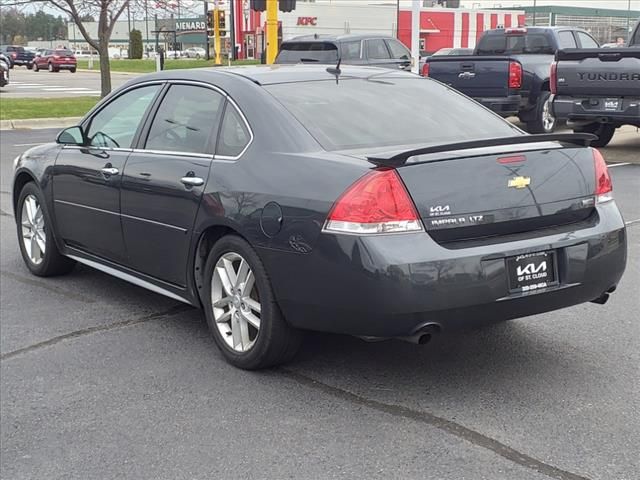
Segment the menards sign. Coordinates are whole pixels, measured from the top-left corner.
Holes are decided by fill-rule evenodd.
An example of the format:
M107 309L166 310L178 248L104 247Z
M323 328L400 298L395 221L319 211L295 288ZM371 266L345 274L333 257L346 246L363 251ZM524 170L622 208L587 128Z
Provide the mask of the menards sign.
M199 31L204 32L206 29L206 22L202 19L194 20L188 19L190 20L177 20L175 24L176 26L176 31L184 32L191 31Z

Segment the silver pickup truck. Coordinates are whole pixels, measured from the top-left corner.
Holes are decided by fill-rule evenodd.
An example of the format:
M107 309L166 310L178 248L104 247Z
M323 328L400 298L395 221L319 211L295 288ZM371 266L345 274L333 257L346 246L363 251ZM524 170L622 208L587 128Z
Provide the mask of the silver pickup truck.
M628 47L604 49L570 49L557 51L551 70L552 109L556 119L566 119L569 127L578 132L594 133L600 138L591 144L598 147L606 146L614 135L616 128L627 124L640 127L640 21L630 39Z

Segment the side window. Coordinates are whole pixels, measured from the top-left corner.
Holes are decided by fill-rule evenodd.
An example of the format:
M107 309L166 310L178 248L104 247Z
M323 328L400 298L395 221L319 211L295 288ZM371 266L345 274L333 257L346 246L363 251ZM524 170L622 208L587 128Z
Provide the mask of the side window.
M581 48L599 48L599 46L597 42L590 36L583 32L577 31L579 32L576 32L579 41L581 45Z
M145 145L146 149L155 150L210 154L212 153L212 135L216 126L223 100L223 95L209 88L186 85L173 85L166 94L155 116Z
M342 60L357 60L361 58L361 41L350 41L348 42L344 42L340 44L341 52L341 56Z
M134 136L145 113L162 85L152 85L131 90L119 96L103 108L91 119L87 134L89 145L106 148L131 148Z
M366 41L367 55L369 59L390 59L389 52L386 47L383 39L372 39Z
M406 60L410 60L411 55L409 51L403 44L396 40L390 39L385 41L386 42L391 52L392 59Z
M640 24L638 24L635 29L635 32L629 43L629 46L640 46Z
M559 39L559 49L573 48L577 48L576 42L572 32L570 31L561 31L558 33Z
M241 154L244 149L250 141L250 134L245 123L236 108L228 101L225 112L218 141L216 154L222 156L235 157Z

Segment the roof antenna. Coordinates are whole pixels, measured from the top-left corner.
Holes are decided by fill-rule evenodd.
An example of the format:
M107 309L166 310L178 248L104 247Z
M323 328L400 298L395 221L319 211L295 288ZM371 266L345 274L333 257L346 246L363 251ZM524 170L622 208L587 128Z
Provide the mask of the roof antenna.
M336 84L339 84L339 77L341 73L340 64L341 66L341 58L339 58L336 67L329 67L325 70L329 73L335 75L336 79Z

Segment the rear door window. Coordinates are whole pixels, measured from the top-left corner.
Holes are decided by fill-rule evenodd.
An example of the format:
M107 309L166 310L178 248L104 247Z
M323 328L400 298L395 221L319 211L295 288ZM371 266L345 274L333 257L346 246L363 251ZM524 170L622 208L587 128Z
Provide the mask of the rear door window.
M208 154L213 154L213 133L217 124L223 102L223 96L218 92L208 88L189 85L172 85L162 101L151 126L146 143L145 148L149 150L172 151L189 153Z
M572 32L570 31L561 31L558 33L559 41L559 45L560 49L573 48L577 48L577 44Z
M350 41L348 42L344 42L340 44L341 52L341 56L342 60L359 60L361 57L361 41Z
M592 37L587 34L583 32L577 31L576 34L581 45L581 48L599 48L598 44Z
M387 60L391 58L388 50L383 39L371 39L366 41L367 57L374 60Z

